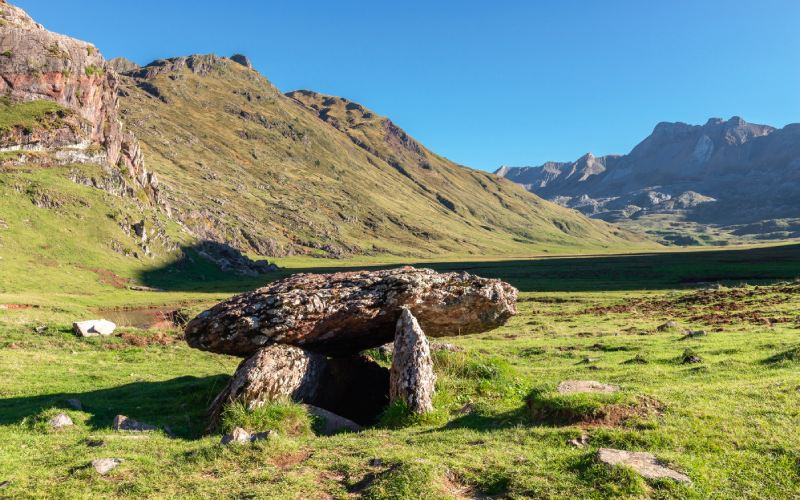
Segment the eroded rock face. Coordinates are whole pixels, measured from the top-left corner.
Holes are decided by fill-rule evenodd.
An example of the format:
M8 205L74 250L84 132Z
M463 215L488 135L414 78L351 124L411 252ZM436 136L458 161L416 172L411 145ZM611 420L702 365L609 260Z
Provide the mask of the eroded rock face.
M185 336L190 346L203 350L230 355L249 356L262 347L275 343L294 345L311 351L334 356L352 355L366 349L380 346L393 340L395 325L404 306L408 308L426 334L433 337L480 333L500 326L516 313L517 290L501 280L481 278L467 273L438 273L432 270L407 267L390 270L349 272L329 274L298 274L251 292L234 297L200 314L186 326Z
M435 388L435 376L427 338L408 308L404 308L397 323L390 377L390 402L403 401L411 412L421 414L433 411L432 399Z
M78 113L87 127L86 138L92 143L102 145L106 151L108 164L113 167L123 167L134 181L157 202L157 185L149 185L152 178L144 169L142 154L135 138L124 130L117 111L118 82L116 73L92 44L46 30L21 9L4 1L0 0L0 70L0 93L18 101L47 100L56 102Z

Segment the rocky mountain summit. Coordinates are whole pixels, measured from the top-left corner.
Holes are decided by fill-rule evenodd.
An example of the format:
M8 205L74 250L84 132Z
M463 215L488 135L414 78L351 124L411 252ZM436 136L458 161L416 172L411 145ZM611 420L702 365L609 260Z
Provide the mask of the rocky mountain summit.
M651 134L628 154L598 157L588 154L573 162L549 162L537 167L501 167L496 174L521 184L529 190L562 205L577 209L592 217L645 229L664 240L683 244L731 238L772 239L800 237L800 124L792 124L781 129L749 123L738 117L727 120L712 118L703 126L680 123L659 123Z
M136 190L143 190L152 201L158 201L158 184L153 174L145 170L141 151L135 137L126 131L120 120L117 104L118 82L116 75L94 45L48 31L20 9L4 0L0 0L0 74L0 92L11 102L49 101L64 107L56 112L64 121L60 123L51 122L48 130L28 128L6 130L0 140L1 150L51 150L60 152L59 158L66 161L97 160L98 152L92 150L93 145L102 148L100 161L110 167L106 171L113 176L121 191L133 196ZM120 170L126 175L116 175Z

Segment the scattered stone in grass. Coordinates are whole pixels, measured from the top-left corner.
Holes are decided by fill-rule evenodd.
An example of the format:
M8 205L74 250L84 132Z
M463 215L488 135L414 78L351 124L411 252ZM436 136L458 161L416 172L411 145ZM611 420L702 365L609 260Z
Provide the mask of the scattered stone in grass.
M116 324L106 320L90 320L73 323L73 328L76 334L83 337L104 336L109 336L113 334L116 328Z
M59 413L52 418L49 422L50 426L54 429L59 429L67 427L73 426L74 424L71 418L67 415L63 413Z
M690 330L685 333L685 334L681 339L681 340L685 340L698 337L705 336L707 335L705 330Z
M12 481L6 480L1 482L0 483L0 489L6 488L6 487L10 486L11 482Z
M600 358L592 357L585 357L578 363L581 364L589 364L594 363L600 361Z
M632 469L644 478L653 480L662 479L671 479L678 482L687 483L692 482L688 476L666 466L657 460L651 453L641 452L632 452L607 448L601 448L597 454L598 461L609 466L625 466Z
M647 364L648 362L641 354L637 354L634 356L635 357L630 359L623 362L625 364Z
M692 364L701 363L702 359L691 349L685 349L681 357L681 364Z
M570 445L577 448L584 448L588 446L590 438L587 434L583 434L577 438L572 439L567 442Z
M131 419L129 417L122 415L117 415L114 419L112 426L112 430L119 431L144 432L157 431L158 427Z
M45 325L39 325L35 327L34 326L33 331L37 334L43 334L47 332L47 328L49 328Z
M80 400L76 398L71 398L66 400L66 404L71 408L78 411L82 411L84 409Z
M103 459L98 459L91 462L91 466L101 475L105 475L118 466L124 461L118 458L105 458Z
M677 321L673 320L670 320L657 327L657 331L660 332L678 331L683 332L683 328L679 325Z
M230 433L223 436L221 440L221 445L229 445L234 444L236 445L252 443L263 440L272 439L278 436L277 432L273 430L269 430L264 432L251 433L240 427L235 427Z
M250 443L252 437L250 433L240 427L236 427L230 433L223 436L221 440L221 445L241 444L245 444Z
M360 432L363 428L353 421L322 408L311 405L304 405L310 415L314 416L321 425L319 431L322 435L332 435L344 432Z
M585 381L570 380L566 381L562 381L557 388L558 393L562 394L585 393L607 393L605 394L616 392L620 389L618 386L603 383L595 381Z
M96 448L105 446L105 442L101 439L87 439L86 442L87 446L90 447Z
M470 401L466 403L455 413L458 415L466 415L474 412L475 408L474 402Z
M369 466L374 467L383 467L384 463L383 459L378 458L374 458L369 461Z

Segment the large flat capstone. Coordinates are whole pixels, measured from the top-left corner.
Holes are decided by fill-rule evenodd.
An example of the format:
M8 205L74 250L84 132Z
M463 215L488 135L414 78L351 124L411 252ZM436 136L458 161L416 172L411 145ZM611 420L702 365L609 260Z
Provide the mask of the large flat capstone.
M393 340L396 323L404 307L409 309L427 336L440 337L484 332L500 326L516 313L517 290L501 280L481 278L467 273L439 273L432 270L405 267L391 270L349 272L329 274L297 274L264 287L232 298L200 314L186 326L185 337L190 346L212 352L248 357L264 346L277 343L298 346L308 351L333 356L353 355L365 349L377 347Z

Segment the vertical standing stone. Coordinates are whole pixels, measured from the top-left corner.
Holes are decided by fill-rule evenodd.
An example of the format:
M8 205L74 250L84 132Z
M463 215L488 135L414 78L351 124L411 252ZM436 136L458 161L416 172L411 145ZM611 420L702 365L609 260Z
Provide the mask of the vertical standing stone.
M422 414L433 410L432 398L435 388L435 375L433 371L433 364L427 339L417 320L407 307L403 309L396 326L392 364L390 374L390 402L401 401L405 402L410 411L418 414Z

